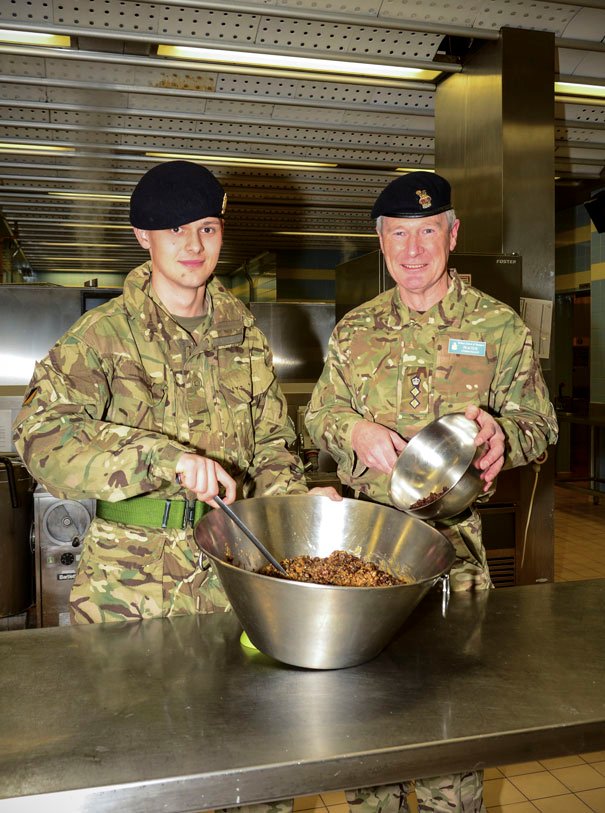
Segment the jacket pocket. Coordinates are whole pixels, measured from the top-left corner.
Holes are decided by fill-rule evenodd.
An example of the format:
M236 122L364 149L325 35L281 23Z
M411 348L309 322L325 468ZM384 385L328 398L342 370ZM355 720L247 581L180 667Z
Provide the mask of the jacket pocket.
M121 524L95 518L91 524L84 540L84 552L81 559L109 563L124 570L138 570L159 561L162 557L164 549L166 535L165 531L159 532L152 529Z
M94 519L84 540L84 549L70 594L70 601L73 617L77 623L86 623L106 621L132 620L163 615L164 535L143 528L138 529Z
M164 415L169 405L167 401L167 391L163 382L155 382L149 379L144 369L130 359L121 359L116 365L111 385L112 398L108 412L108 419L113 422L124 425L142 429L162 431L164 423Z
M494 347L485 341L481 335L448 332L438 339L435 374L435 398L438 402L440 414L452 411L459 411L469 404L474 404L486 406L489 402L490 389L496 368L497 358Z

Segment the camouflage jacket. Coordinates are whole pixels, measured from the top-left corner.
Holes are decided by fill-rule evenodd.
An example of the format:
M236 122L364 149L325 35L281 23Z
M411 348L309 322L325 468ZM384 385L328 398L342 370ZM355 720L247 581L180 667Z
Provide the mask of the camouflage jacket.
M15 445L33 476L54 495L65 498L97 498L113 501L152 492L159 498L168 498L180 492L175 480L175 465L182 452L194 452L215 459L243 485L245 495L307 491L300 462L286 447L296 436L275 377L268 343L248 310L214 279L207 284L212 325L198 344L164 309L151 288L151 263L146 263L129 273L121 296L83 315L36 365L30 387L14 426Z
M339 479L380 502L389 503L387 476L361 466L351 447L351 433L356 422L364 419L384 425L408 439L436 417L452 412L460 412L473 403L495 416L507 437L506 467L522 465L538 457L557 437L557 423L527 326L511 308L463 282L453 271L451 284L444 299L422 314L411 311L401 301L397 288L390 289L345 315L332 333L325 367L312 395L306 417L308 431L317 445L328 450L337 462Z

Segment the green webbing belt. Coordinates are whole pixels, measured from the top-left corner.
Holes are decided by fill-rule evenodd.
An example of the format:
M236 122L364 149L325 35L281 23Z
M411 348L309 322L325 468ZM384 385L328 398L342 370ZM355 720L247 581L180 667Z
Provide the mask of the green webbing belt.
M97 500L96 505L96 516L102 519L129 525L153 528L167 528L171 529L193 527L202 516L211 509L206 503L195 500L188 501L183 499L163 500L144 496L131 498L116 502Z

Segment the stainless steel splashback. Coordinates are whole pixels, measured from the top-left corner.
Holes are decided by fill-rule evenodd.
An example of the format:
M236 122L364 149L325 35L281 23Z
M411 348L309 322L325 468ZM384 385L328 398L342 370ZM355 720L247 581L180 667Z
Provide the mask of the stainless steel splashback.
M43 357L54 343L79 318L81 310L79 289L20 285L1 285L0 290L0 387L20 385L27 385L31 377L35 362Z
M251 302L249 307L261 329L267 337L272 350L275 369L279 382L315 382L321 373L326 356L329 337L335 325L335 311L333 303L263 302Z
M80 290L68 288L20 285L0 285L0 453L15 453L15 448L12 439L12 424L20 408L24 392L30 380L36 361L44 357L50 348L80 315Z

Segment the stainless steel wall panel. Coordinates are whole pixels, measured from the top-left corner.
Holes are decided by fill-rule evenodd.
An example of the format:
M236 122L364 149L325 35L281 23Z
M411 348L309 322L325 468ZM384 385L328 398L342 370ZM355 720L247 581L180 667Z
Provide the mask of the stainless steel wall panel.
M292 382L298 381L315 382L321 373L327 353L328 340L335 324L334 305L329 303L259 302L251 302L249 306L259 326L267 337L272 350L276 374L279 381Z
M41 359L60 336L73 324L80 314L80 295L78 290L40 287L29 287L25 285L0 285L0 386L26 385L29 381L36 361ZM35 329L31 329L34 318Z

